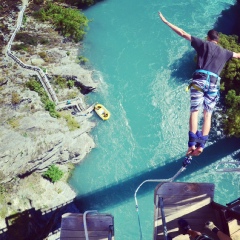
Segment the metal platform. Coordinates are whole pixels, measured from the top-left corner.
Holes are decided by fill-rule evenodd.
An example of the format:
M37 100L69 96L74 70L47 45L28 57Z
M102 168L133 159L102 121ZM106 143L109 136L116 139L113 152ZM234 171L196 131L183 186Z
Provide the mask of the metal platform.
M189 183L169 182L160 184L156 187L154 197L155 195L154 204L155 202L154 219L154 240L164 240L164 225L163 223L165 214L165 219L167 228L167 233L171 236L173 240L182 240L189 239L189 235L184 235L179 232L178 225L178 219L182 218L188 221L192 229L216 238L213 233L204 227L206 221L210 220L214 222L219 228L223 228L219 218L211 205L214 195L214 184L208 183ZM163 206L164 214L162 214L161 209L161 203Z

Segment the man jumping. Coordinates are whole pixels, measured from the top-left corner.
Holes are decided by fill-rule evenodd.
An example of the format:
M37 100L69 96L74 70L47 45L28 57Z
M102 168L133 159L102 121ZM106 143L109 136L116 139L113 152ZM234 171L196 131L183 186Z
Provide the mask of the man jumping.
M232 52L223 48L218 45L219 36L217 31L213 30L208 31L207 41L204 41L187 33L178 27L167 21L160 11L159 16L162 21L176 33L180 36L191 42L191 46L197 51L197 70L193 73L192 82L190 85L191 105L190 109L189 130L189 137L187 155L197 156L202 153L206 142L208 140L208 136L211 126L211 120L212 112L218 99L218 87L220 83L220 78L219 76L226 62L233 58L240 58L240 53ZM204 118L202 130L198 132L198 114L199 108L203 105L204 107Z

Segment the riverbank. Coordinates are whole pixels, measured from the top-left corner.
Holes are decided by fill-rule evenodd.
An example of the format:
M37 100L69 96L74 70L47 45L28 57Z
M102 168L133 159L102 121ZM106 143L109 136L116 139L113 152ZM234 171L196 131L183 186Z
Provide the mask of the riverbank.
M14 4L4 3L1 22L5 27L1 33L1 79L0 83L1 93L0 105L1 117L1 128L0 181L0 229L9 230L9 226L18 222L24 212L34 209L34 211L49 212L57 219L55 210L67 203L72 202L76 195L72 189L66 183L73 166L83 160L95 145L90 133L95 124L90 118L92 113L86 116L72 117L71 110L65 110L63 114L80 126L75 130L70 129L66 118L52 118L46 110L39 95L25 86L27 82L34 77L35 73L21 67L6 55L6 47L16 24L19 10L21 6L21 1L15 1ZM62 87L53 76L58 76L61 80L63 75L76 76L83 85L96 88L98 84L92 79L93 71L81 66L79 62L82 47L80 43L76 44L59 35L49 24L40 23L31 17L30 7L28 5L25 15L24 22L19 32L23 35L23 39L15 39L11 48L13 54L26 64L41 67L50 77L50 82L56 93L60 102L77 97L82 99L82 104L86 109L85 97L77 87ZM53 184L40 175L52 164L57 165L64 173L64 177L58 182ZM37 42L34 44L23 44L26 39ZM40 224L44 230L44 220ZM23 232L25 237L31 232ZM33 228L38 229L32 221ZM7 220L13 218L10 224ZM6 238L6 233L1 235ZM52 231L51 227L48 232Z

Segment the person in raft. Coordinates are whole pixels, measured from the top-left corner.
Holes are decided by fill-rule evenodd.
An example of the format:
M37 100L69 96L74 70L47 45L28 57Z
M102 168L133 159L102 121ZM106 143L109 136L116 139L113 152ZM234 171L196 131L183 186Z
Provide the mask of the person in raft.
M240 58L240 53L232 52L223 48L218 45L219 36L217 31L213 30L210 30L207 35L207 41L202 40L189 34L180 28L167 21L160 11L158 12L160 19L177 34L182 37L191 42L191 46L197 51L197 70L193 73L192 82L189 86L190 89L191 101L189 125L189 137L187 155L197 156L202 153L210 131L211 125L211 120L212 112L218 99L218 88L220 80L219 74L220 74L226 62L232 58ZM203 119L204 118L202 130L198 132L198 114L199 108L203 105L204 107Z

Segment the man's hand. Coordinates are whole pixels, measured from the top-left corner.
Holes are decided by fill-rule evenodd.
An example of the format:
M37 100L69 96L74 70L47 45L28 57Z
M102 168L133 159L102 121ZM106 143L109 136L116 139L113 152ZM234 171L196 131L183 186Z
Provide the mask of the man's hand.
M166 19L162 14L161 12L158 12L158 14L161 20L169 27L180 36L184 38L189 41L191 41L191 35L186 32L180 28L174 25L168 21Z
M163 16L161 12L158 12L158 14L161 20L162 20L166 25L167 21L164 16Z

